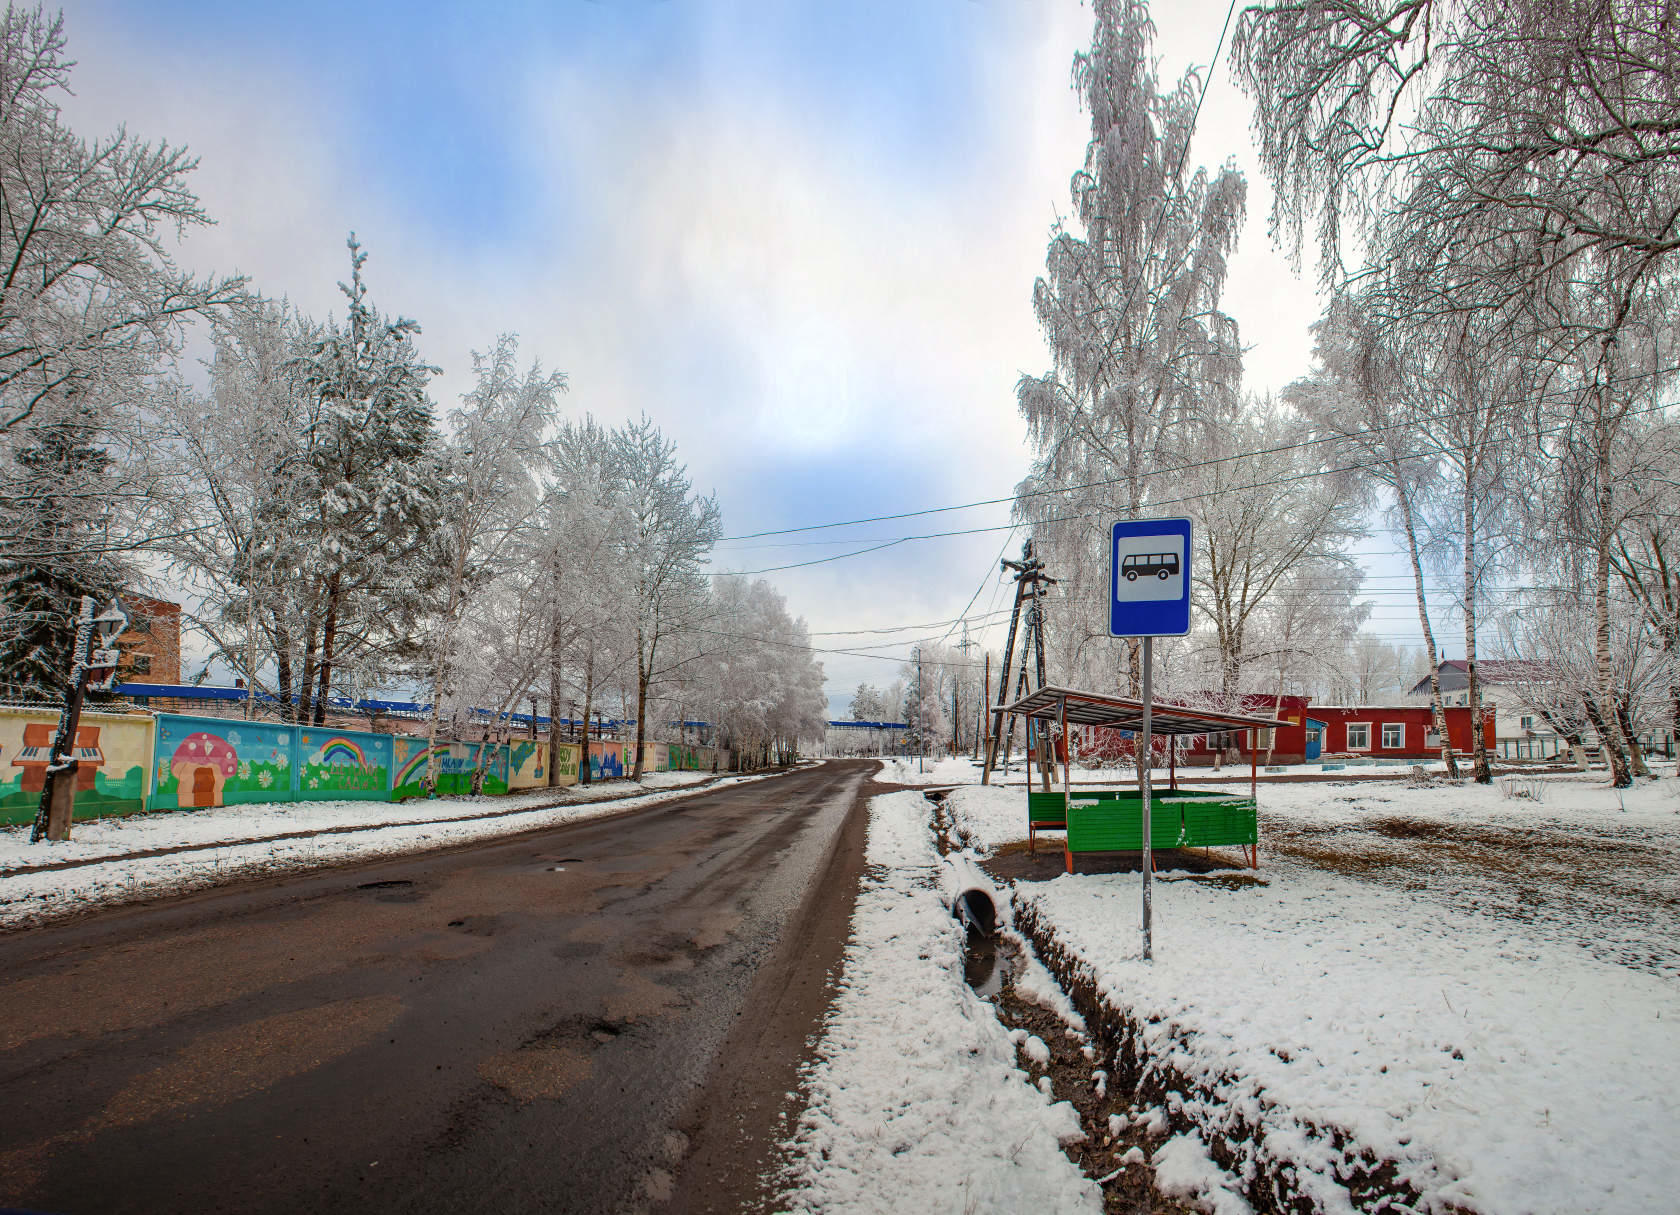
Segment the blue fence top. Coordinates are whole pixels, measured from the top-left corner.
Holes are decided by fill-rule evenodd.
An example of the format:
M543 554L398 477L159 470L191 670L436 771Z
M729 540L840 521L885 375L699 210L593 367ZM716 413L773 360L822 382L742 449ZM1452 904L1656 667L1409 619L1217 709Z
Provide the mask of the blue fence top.
M834 728L904 730L908 728L906 723L867 721L843 720L839 721L829 721L827 726Z

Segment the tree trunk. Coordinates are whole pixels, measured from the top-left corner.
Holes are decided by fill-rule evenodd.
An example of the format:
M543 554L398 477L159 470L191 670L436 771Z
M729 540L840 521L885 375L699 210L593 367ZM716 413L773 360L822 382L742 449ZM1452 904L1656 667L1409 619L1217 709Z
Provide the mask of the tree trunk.
M316 623L312 617L305 632L302 667L295 706L291 706L291 720L299 724L307 724L312 705L318 653Z
M1619 726L1629 745L1629 757L1633 775L1637 777L1649 777L1651 773L1645 761L1632 721L1627 701L1624 697L1616 702L1616 713Z
M1467 683L1472 745L1472 773L1476 783L1491 784L1491 768L1487 754L1476 652L1476 602L1478 583L1474 562L1475 504L1470 463L1466 461L1463 502L1464 550L1464 604ZM1443 736L1443 743L1450 741Z
M1429 670L1432 721L1440 743L1442 761L1449 779L1456 780L1461 776L1451 742L1441 696L1438 653L1427 608L1425 584L1416 532L1413 504L1398 464L1392 464L1391 468L1407 541L1421 630L1426 647Z
M339 609L340 575L335 572L331 580L328 593L328 610L324 629L319 674L319 688L314 707L313 725L324 726L324 719L330 692Z
M561 744L561 725L558 713L561 691L561 669L558 663L550 663L550 711L549 746L550 752L547 781L547 785L551 788L557 786L557 769L558 751Z
M1590 765L1584 744L1584 740L1579 732L1572 731L1564 735L1573 759L1579 771L1586 772L1590 770Z
M291 710L292 690L292 674L289 638L289 630L281 623L277 622L275 630L275 642L277 665L277 689L280 701L281 720L286 720Z
M1600 705L1609 706L1611 711L1600 715L1594 722L1599 735L1600 747L1610 771L1612 788L1626 788L1632 786L1633 776L1622 743L1620 725L1614 715L1613 667L1610 645L1610 628L1608 595L1610 564L1610 538L1604 525L1613 505L1613 488L1601 478L1599 497L1600 538L1596 547L1594 576L1595 662L1597 681L1597 699Z
M583 748L580 756L579 783L584 786L591 784L590 757L593 685L593 672L594 656L592 651L586 662L586 681L583 720Z

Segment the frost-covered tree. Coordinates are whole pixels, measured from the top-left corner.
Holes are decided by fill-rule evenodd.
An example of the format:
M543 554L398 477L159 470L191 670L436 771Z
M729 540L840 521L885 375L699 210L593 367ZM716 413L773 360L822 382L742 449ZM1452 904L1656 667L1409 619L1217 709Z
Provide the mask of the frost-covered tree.
M879 721L884 719L880 716L882 711L881 692L866 682L859 684L850 703L849 710L853 721Z
M1241 382L1236 322L1220 310L1221 292L1244 213L1246 185L1235 167L1183 172L1203 79L1192 72L1165 94L1156 85L1148 7L1139 0L1096 0L1092 45L1075 58L1073 82L1092 121L1084 163L1072 178L1073 214L1053 230L1044 275L1033 287L1034 310L1050 348L1052 369L1020 380L1016 392L1034 452L1033 470L1018 488L1017 517L1033 522L1036 543L1077 595L1106 577L1107 519L1140 515L1167 483L1157 477L1163 465L1183 463L1195 420L1230 413Z
M709 611L707 588L700 564L721 534L721 517L715 499L694 494L684 466L676 462L675 447L646 416L613 433L613 496L622 512L624 530L614 544L614 559L621 563L628 585L627 617L634 637L637 779L642 775L649 695L694 660L697 650L677 645L679 638L701 625Z
M576 706L586 724L593 718L598 683L604 685L620 664L618 656L629 649L625 642L628 601L627 569L618 561L616 547L628 526L623 503L616 492L616 453L610 432L588 416L562 422L549 449L549 464L536 532L529 549L528 571L545 586L547 691L552 714L551 741L556 747L563 740L559 719ZM588 783L587 765L579 773L580 782Z
M389 319L370 304L362 272L367 256L351 236L351 282L339 285L349 305L343 322L329 321L300 364L310 399L301 464L306 480L299 531L303 549L301 578L297 586L300 633L281 648L281 693L296 696L298 720L322 721L336 665L377 657L413 659L421 614L439 571L427 551L437 522L440 478L437 434L427 387L436 369L422 361L414 345L420 326L408 318ZM298 665L296 682L292 680L293 651Z
M520 372L517 337L504 333L489 353L472 352L475 383L447 419L449 432L441 448L436 524L431 537L440 574L435 607L430 614L428 646L434 707L427 734L434 741L455 672L457 630L471 594L492 584L508 570L508 563L529 561L528 546L521 543L534 525L541 503L538 479L546 462L545 438L557 415L558 397L567 388L564 374L545 372L537 361ZM504 632L509 639L524 639L526 619L542 601L514 590L508 599L521 626ZM428 779L436 782L435 756L429 750ZM511 663L512 669L523 669L523 659ZM516 687L506 694L516 696L524 690Z
M764 579L714 578L713 604L715 617L699 683L705 686L694 694L712 706L712 719L724 744L733 747L749 764L770 763L775 756L796 753L800 739L822 737L826 715L822 665L814 657L805 621L790 616L783 596Z
M157 486L135 462L135 403L150 376L181 347L183 321L224 303L238 285L234 280L196 280L171 262L166 241L208 220L185 182L195 163L182 149L137 141L125 132L101 140L85 141L63 122L57 98L68 89L70 71L63 20L36 8L8 5L0 19L0 671L19 694L58 695L81 593L110 594L126 576L118 556L156 534L150 505Z
M1218 693L1221 704L1234 707L1244 689L1245 668L1257 658L1254 631L1270 599L1293 580L1320 581L1331 587L1355 565L1348 546L1364 534L1359 498L1348 475L1324 466L1321 450L1307 443L1309 432L1303 422L1273 400L1254 401L1243 415L1204 428L1199 460L1177 478L1193 521L1193 602L1214 636L1218 654Z
M285 304L252 296L218 314L210 332L212 355L206 362L207 394L176 378L159 385L148 402L149 458L166 490L168 533L154 545L201 603L189 618L216 658L243 674L249 688L270 695L279 693L273 677L289 638L299 633L295 588L302 567L303 549L298 523L308 506L303 497L313 486L304 457L310 398L300 363L317 334L309 322Z
M125 132L89 143L64 125L56 97L68 90L70 70L62 16L9 4L0 20L0 334L0 434L28 424L40 407L56 400L111 401L113 382L150 369L179 349L182 321L227 301L238 286L236 280L198 280L178 270L169 257L167 239L209 221L185 181L197 163L182 148L139 142Z
M1310 373L1291 386L1285 397L1329 441L1329 458L1355 468L1387 497L1387 521L1404 541L1430 678L1432 719L1448 775L1458 779L1457 760L1449 739L1440 688L1438 650L1429 609L1424 564L1423 506L1441 473L1440 451L1426 433L1426 419L1434 399L1413 358L1418 334L1384 326L1364 299L1345 292L1334 297L1315 327L1315 364Z

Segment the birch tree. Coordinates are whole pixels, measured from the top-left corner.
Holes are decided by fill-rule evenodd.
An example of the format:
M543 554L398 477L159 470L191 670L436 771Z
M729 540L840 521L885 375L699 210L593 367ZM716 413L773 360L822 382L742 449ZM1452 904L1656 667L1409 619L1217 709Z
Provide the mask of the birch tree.
M1219 308L1228 264L1244 214L1247 185L1235 167L1183 172L1197 104L1206 83L1192 72L1167 93L1156 86L1148 6L1136 0L1096 0L1092 46L1074 58L1073 84L1091 119L1091 139L1071 185L1073 213L1052 230L1044 275L1033 286L1033 307L1049 347L1052 366L1046 374L1021 378L1016 393L1034 453L1033 471L1018 489L1017 517L1034 522L1034 537L1061 574L1078 580L1078 567L1107 562L1106 519L1138 516L1148 503L1163 465L1182 463L1191 421L1231 409L1241 378L1236 323Z
M432 535L441 574L436 611L431 621L430 659L434 709L428 727L429 742L434 744L442 710L454 672L456 633L469 593L490 584L504 572L504 562L519 551L518 541L540 509L539 476L545 461L544 438L557 417L558 397L567 388L564 374L545 372L537 361L521 374L518 364L518 338L504 333L489 353L472 352L475 385L463 396L461 406L448 416L449 434L442 447L438 524ZM536 607L517 593L511 598L518 626L509 637L522 640L526 617ZM428 779L434 786L437 778L435 746L428 746Z
M634 636L636 727L636 780L642 776L648 694L694 658L676 651L675 640L701 623L709 611L701 562L721 534L721 515L715 499L694 494L684 467L675 460L675 445L645 416L613 433L614 496L621 507L625 529L615 545L615 558L621 563L629 585L629 615Z
M1357 295L1338 294L1315 325L1315 367L1284 395L1332 443L1330 458L1354 465L1388 496L1387 522L1403 538L1429 672L1432 720L1447 775L1456 781L1460 774L1446 725L1439 678L1439 653L1429 609L1424 564L1422 505L1440 476L1441 452L1425 438L1426 390L1421 384L1405 334L1381 326Z

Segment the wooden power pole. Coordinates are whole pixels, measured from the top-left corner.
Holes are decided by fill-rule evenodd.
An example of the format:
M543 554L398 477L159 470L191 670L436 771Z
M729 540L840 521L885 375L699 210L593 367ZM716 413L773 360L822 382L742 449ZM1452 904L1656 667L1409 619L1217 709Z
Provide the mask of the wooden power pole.
M1000 741L1005 744L1005 763L1013 740L1014 716L1010 714L1006 733L1003 706L1011 701L1009 690L1011 668L1023 605L1027 606L1027 628L1023 638L1014 699L1018 700L1028 692L1029 666L1035 671L1038 688L1046 685L1046 661L1043 634L1043 612L1041 600L1045 589L1058 581L1045 575L1043 562L1034 556L1031 538L1024 542L1021 561L1003 560L1002 569L1015 571L1016 593L1000 673L997 705L992 709L993 726L987 746L981 784L988 784ZM1049 764L1041 762L1048 790ZM1038 748L1040 761L1045 761L1043 745ZM1029 721L1029 733L1034 728Z

